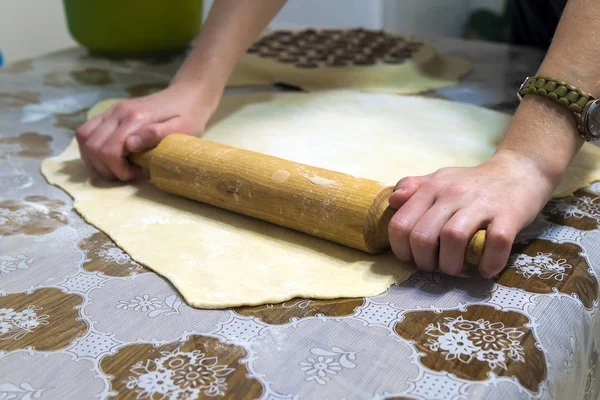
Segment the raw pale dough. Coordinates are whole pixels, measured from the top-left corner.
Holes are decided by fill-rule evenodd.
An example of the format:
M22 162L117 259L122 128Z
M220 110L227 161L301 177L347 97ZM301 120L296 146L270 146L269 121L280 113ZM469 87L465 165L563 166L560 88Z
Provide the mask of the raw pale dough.
M160 192L146 181L132 184L109 183L92 177L80 160L76 143L72 142L64 153L43 163L42 170L48 181L61 187L74 197L75 208L91 223L106 233L136 260L169 279L193 307L213 308L281 302L294 297L327 298L370 296L384 292L393 282L402 282L415 271L414 267L398 262L389 252L379 256L372 256L283 228ZM504 114L463 104L424 98L350 92L322 92L310 94L256 94L225 97L206 134L206 139L393 184L403 176L426 174L442 167L475 165L491 156L510 117ZM600 178L600 149L587 143L575 160L556 194L567 194ZM112 105L113 100L99 104L90 111L92 116Z
M456 85L459 79L471 70L471 64L466 60L456 57L439 54L431 45L424 43L423 47L402 63L394 64L387 64L379 60L373 65L359 66L349 63L342 67L325 66L325 61L318 61L318 68L297 68L294 64L277 61L276 57L263 57L256 53L243 55L229 81L228 86L260 85L280 83L296 86L308 91L328 90L341 88L346 89L352 88L360 91L406 94L417 93ZM278 54L290 52L291 45L279 43L273 51ZM275 34L279 31L267 31L257 40L259 44L262 37ZM356 48L362 50L368 47L367 43ZM307 44L305 48L314 50L312 44ZM322 45L324 40L318 40L317 46ZM351 30L341 30L337 32L351 32Z

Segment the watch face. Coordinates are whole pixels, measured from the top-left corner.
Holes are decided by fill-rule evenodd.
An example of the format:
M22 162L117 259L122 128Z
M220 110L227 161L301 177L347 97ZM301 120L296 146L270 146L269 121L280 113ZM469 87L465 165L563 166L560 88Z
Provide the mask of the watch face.
M594 139L594 140L600 138L600 100L595 100L590 106L586 114L585 119L585 128L587 135Z

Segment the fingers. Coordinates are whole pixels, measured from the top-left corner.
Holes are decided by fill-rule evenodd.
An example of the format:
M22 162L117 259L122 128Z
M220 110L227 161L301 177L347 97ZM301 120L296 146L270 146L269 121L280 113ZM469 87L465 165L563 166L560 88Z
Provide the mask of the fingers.
M128 152L135 153L147 150L156 147L160 142L163 139L170 134L177 132L177 128L179 123L175 117L166 121L149 125L142 128L132 133L127 139L125 143L125 148Z
M120 124L116 130L112 133L104 143L100 152L100 157L105 166L119 179L123 181L129 180L133 178L138 174L139 170L131 165L126 158L127 154L129 153L125 147L126 140L130 134L140 128L144 120L128 120Z
M103 119L101 116L96 116L85 123L80 127L76 130L75 135L78 145L80 152L81 157L85 164L90 168L94 168L87 155L84 148L84 145L91 136L94 130L102 123Z
M431 178L432 174L423 176L407 177L400 180L397 184L391 196L390 195L389 203L392 208L398 209L426 182Z
M397 211L388 224L388 234L392 250L398 259L407 262L413 261L413 255L411 251L410 240L410 234L416 224L426 211L430 209L434 202L434 198L433 193L429 190L423 188L418 191Z
M106 179L113 179L116 177L105 164L105 163L101 156L101 152L104 144L117 127L117 121L113 119L107 119L102 122L92 133L89 139L84 143L83 148L86 157L92 165L95 170L103 177Z
M441 230L440 235L439 268L443 273L451 275L456 275L462 272L464 268L464 258L467 246L470 240L477 230L485 227L489 222L487 214L477 209L464 208L457 211L447 222Z
M520 229L514 222L506 218L497 218L492 221L487 228L485 245L482 260L479 269L481 276L485 278L491 278L499 273L505 267L511 251L514 240Z
M421 269L427 271L432 271L438 268L439 262L438 251L440 240L440 233L449 220L453 216L456 211L456 206L446 202L438 201L423 215L415 225L409 236L410 248L416 265Z
M96 170L104 179L112 179L117 178L123 181L135 178L139 170L128 162L126 158L128 152L125 146L125 141L130 134L138 130L147 123L150 114L141 112L126 102L121 102L112 107L104 113L91 119L80 127L76 133L82 159L89 166Z

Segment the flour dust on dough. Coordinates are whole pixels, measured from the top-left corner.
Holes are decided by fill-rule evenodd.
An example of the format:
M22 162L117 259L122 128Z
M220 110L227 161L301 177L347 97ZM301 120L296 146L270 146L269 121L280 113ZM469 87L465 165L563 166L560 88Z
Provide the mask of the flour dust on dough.
M74 207L86 220L109 236L134 259L169 279L192 307L219 308L280 302L296 297L315 298L336 298L370 296L382 293L392 284L403 282L415 272L414 266L398 262L390 252L373 256L281 227L161 192L146 181L130 183L110 183L94 177L80 159L77 145L74 140L60 156L44 161L42 171L49 182L62 188L74 198ZM435 99L340 91L306 94L266 93L224 97L205 134L206 139L295 161L393 184L403 176L427 174L443 167L476 165L491 156L510 119L508 115L472 106ZM600 149L587 143L574 161L555 195L566 195L600 178ZM101 112L118 100L109 100L99 104L90 111L90 116Z

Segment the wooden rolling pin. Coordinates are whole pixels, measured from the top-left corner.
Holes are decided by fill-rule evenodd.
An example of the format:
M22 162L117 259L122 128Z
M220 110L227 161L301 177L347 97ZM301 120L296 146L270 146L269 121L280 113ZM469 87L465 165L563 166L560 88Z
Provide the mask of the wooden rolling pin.
M294 162L263 154L219 144L188 135L174 134L166 138L154 149L130 156L131 163L149 169L152 184L161 190L286 227L372 254L378 254L390 248L387 225L395 210L388 206L388 199L394 188L382 183ZM473 236L466 251L465 262L476 267L480 262L485 240L485 230L480 230Z

